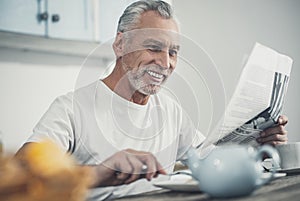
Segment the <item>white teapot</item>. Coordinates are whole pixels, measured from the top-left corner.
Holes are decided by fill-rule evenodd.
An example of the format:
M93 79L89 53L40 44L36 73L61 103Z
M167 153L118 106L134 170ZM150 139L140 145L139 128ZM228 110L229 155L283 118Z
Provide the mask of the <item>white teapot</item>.
M233 146L225 146L217 147L210 152L205 158L200 159L196 152L192 147L188 152L188 165L192 173L192 176L198 181L199 189L213 197L233 197L247 195L253 192L254 190L270 181L273 177L275 170L267 174L263 172L262 162L264 154L272 157L275 163L280 164L280 159L276 149L268 145L263 145L257 150L252 147L240 146L235 145Z

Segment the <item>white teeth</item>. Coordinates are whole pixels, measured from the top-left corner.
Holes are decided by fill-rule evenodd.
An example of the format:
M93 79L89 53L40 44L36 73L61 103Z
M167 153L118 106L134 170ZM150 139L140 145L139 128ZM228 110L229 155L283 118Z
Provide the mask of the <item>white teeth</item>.
M163 77L163 75L161 74L156 73L152 71L147 71L147 73L153 77L157 78L158 79L162 79Z

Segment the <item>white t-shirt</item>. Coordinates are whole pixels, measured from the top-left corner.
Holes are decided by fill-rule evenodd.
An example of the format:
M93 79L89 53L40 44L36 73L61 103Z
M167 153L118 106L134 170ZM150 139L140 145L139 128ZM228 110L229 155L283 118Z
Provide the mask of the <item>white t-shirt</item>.
M181 108L179 104L166 95L162 94L151 95L146 105L139 105L126 100L116 94L111 90L101 81L97 81L87 86L57 98L35 127L33 133L27 142L38 142L46 137L52 139L66 151L71 152L79 164L89 165L98 164L116 152L128 148L137 150L150 152L157 157L158 160L168 173L172 171L176 160L184 160L184 156L185 152L191 145L195 146L199 144L204 140L204 136L195 129L192 122ZM90 198L94 200L102 200L108 198L112 198L154 190L152 184L145 179L141 179L131 184L114 187L93 188L90 193Z

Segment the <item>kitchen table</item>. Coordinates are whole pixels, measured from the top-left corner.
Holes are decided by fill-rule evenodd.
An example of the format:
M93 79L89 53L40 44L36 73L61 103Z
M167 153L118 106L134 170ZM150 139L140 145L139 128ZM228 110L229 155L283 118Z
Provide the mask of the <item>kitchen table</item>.
M179 192L167 190L160 190L141 194L132 196L129 196L117 199L119 201L150 201L205 201L231 200L238 201L248 201L252 200L259 201L300 201L300 174L297 175L288 175L284 177L278 178L256 190L250 195L236 198L229 198L223 199L217 198L213 198L204 193L197 193Z

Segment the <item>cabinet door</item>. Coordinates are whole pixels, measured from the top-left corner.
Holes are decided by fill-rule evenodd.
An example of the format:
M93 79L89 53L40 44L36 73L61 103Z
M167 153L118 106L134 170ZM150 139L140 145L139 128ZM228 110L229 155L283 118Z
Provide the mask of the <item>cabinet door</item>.
M94 40L94 11L93 4L94 4L92 0L48 0L48 11L49 15L47 35L52 38L57 38L75 40L79 40L90 41Z
M124 10L128 5L137 0L98 0L98 15L100 15L96 18L98 21L96 24L98 25L97 30L97 34L99 38L100 42L104 42L108 40L113 38L116 34L117 30L117 26L119 17L121 16Z
M43 1L35 0L36 1L30 0L0 0L0 30L16 32L31 34L40 35L44 35L45 31L45 21L38 21L38 14L44 12L45 8L45 5Z

